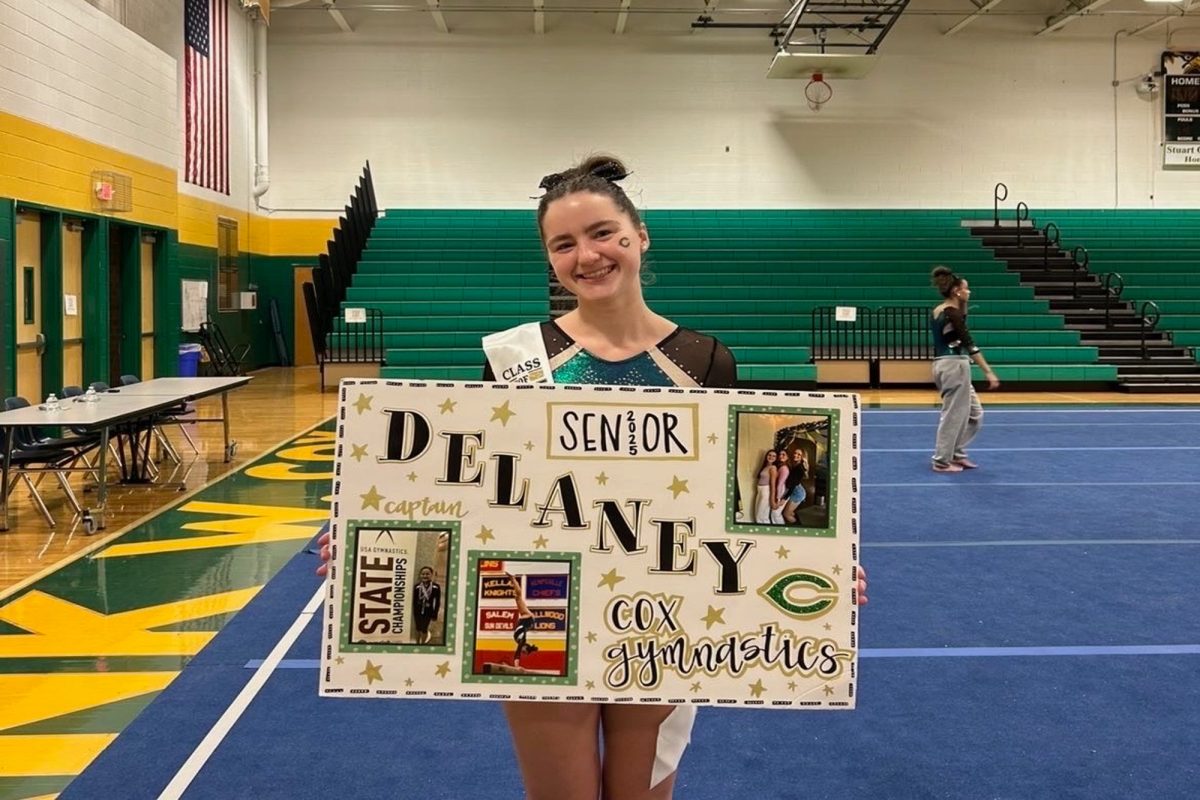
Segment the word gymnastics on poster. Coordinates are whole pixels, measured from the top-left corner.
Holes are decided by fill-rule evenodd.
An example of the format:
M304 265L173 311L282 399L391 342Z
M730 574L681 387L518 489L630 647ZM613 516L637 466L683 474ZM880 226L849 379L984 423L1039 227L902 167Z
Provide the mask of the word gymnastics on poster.
M716 704L771 708L854 707L857 663L858 405L856 396L727 390L346 380L340 388L329 591L320 693L327 696Z

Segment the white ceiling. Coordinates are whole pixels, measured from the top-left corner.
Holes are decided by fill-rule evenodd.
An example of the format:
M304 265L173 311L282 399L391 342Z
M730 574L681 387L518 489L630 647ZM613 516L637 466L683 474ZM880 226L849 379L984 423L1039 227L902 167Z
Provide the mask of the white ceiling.
M593 33L599 35L701 35L707 37L760 37L770 46L767 30L693 29L691 24L705 12L721 23L774 23L782 20L791 2L784 0L333 0L271 0L272 31L287 33L371 36L388 33L442 30L450 35L561 34ZM1081 29L1093 35L1110 35L1120 29L1135 30L1158 22L1157 29L1194 24L1189 17L1200 17L1200 0L1183 0L1171 5L1141 0L912 0L904 18L927 17L945 31L968 20L954 35L991 25L1019 26L1035 36L1056 20L1062 20L1061 31L1077 35ZM846 0L864 5L874 0Z

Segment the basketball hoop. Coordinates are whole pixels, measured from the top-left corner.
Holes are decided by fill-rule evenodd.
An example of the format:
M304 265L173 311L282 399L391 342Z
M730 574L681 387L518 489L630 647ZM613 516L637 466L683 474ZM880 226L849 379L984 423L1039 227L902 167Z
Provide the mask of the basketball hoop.
M822 106L832 98L834 89L824 80L823 73L816 72L812 74L812 78L806 86L804 91L810 110L815 111L820 111Z

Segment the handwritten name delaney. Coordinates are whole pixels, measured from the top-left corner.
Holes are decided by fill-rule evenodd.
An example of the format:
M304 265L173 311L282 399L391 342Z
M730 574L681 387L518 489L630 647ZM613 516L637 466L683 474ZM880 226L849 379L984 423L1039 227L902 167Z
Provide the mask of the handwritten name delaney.
M578 481L570 470L550 480L540 503L532 501L530 479L520 476L520 454L496 451L481 459L486 446L485 430L468 431L438 431L437 436L444 440L438 485L482 488L490 479L489 506L494 509L530 511L529 525L534 528L559 527L562 531L594 532L589 551L608 554L618 549L628 555L641 554L652 548L650 574L696 574L700 559L707 558L717 571L712 591L717 594L739 594L745 591L740 565L756 543L744 538L734 542L724 536L698 537L695 517L656 516L649 513L651 499L605 497L591 502L595 522L589 520ZM407 463L419 460L433 449L434 427L421 412L410 409L387 409L386 455L379 459L382 463ZM697 456L697 408L679 405L675 421L669 428L663 407L643 414L641 432L650 430L645 420L654 415L659 417L661 436L656 447L665 452L687 444L689 459ZM689 435L666 436L667 431L694 431ZM552 413L551 424L563 416Z

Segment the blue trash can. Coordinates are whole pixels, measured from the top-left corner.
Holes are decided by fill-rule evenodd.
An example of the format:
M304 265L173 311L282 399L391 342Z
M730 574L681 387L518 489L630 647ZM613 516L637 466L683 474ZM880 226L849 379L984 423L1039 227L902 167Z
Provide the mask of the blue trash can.
M181 344L179 347L179 375L182 377L196 377L198 373L201 351L201 346L198 344Z

